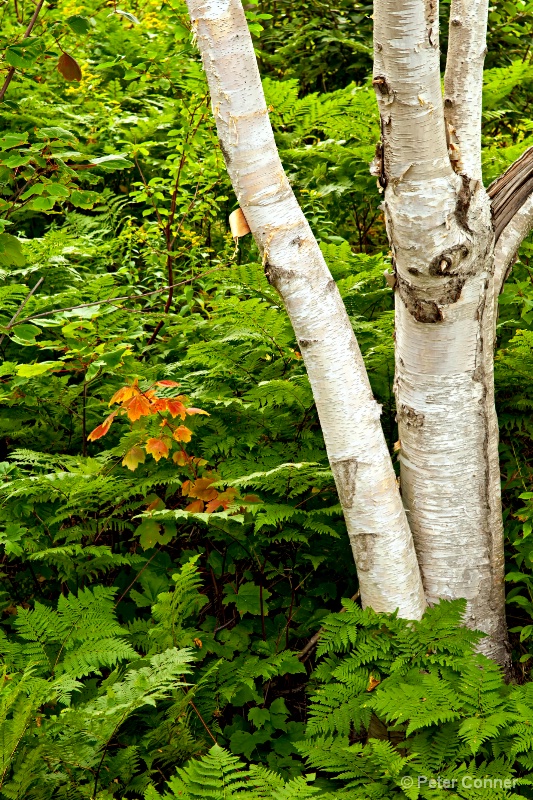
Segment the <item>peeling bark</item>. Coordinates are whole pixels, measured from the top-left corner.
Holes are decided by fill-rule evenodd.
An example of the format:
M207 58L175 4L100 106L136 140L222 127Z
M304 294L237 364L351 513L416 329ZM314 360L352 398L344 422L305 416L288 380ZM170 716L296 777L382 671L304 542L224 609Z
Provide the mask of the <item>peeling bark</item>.
M380 423L381 409L374 400L356 339L339 293L310 228L296 200L280 162L268 116L253 47L240 0L189 0L189 10L208 81L221 147L237 198L263 257L267 278L282 296L304 358L357 565L362 602L381 612L398 609L401 617L419 619L426 605L413 542Z

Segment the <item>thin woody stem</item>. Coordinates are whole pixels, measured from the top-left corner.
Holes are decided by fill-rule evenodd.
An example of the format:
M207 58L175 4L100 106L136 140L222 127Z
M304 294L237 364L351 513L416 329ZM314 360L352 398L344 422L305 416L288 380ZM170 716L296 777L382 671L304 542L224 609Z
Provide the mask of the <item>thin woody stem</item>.
M23 40L29 38L37 19L44 4L44 0L41 0L36 7L24 34L22 38ZM2 88L0 90L0 102L2 101L14 75L15 71L15 67L11 67L8 72Z

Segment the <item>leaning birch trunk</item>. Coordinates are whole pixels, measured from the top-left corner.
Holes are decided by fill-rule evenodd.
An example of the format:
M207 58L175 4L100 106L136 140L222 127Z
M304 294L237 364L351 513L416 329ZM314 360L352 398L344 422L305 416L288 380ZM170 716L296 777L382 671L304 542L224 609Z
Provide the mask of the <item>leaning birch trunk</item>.
M441 598L467 598L466 624L489 634L480 649L500 663L507 662L504 593L503 536L498 455L498 428L494 405L493 370L494 326L494 238L489 199L481 181L480 143L481 123L481 86L486 28L487 0L452 1L449 61L446 79L446 123L440 78L438 0L375 0L375 85L382 122L382 145L377 159L385 194L384 208L395 267L396 291L396 394L401 456L401 487L429 604Z
M283 299L305 361L331 465L340 498L357 567L363 604L381 612L398 609L402 618L420 619L426 604L411 535L380 423L380 409L372 395L361 354L340 296L310 228L298 204L281 165L270 124L253 47L240 0L188 0L189 11L208 80L220 143L237 198L263 257L266 274Z

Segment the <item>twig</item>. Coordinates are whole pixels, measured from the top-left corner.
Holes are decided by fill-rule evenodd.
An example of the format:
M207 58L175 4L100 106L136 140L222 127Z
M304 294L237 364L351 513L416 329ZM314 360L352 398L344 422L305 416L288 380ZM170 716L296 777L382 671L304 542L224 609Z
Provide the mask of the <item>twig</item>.
M189 700L189 703L192 707L206 730L208 734L214 742L216 744L218 744L217 741L195 705L192 700Z
M6 327L9 329L13 326L26 304L42 283L44 281L43 277L38 280L34 286L26 296L21 304L19 308ZM5 339L6 334L4 333L0 339L0 347Z
M30 35L44 3L44 0L40 0L33 14L22 38L27 39ZM0 91L0 102L2 101L15 72L15 67L12 66L9 70L3 85Z
M158 546L155 553L152 556L144 565L141 569L137 574L134 579L121 595L116 602L114 606L115 610L119 604L136 582L142 573L148 566L155 557L159 553L161 548Z
M302 649L298 655L300 661L304 662L310 654L313 649L317 644L322 634L324 629L321 627L311 638L304 648ZM354 596L350 599L355 602L359 599L360 595L359 589ZM343 607L339 613L343 613L347 610Z
M120 296L115 298L99 300L67 307L58 308L48 311L26 317L22 322L27 322L31 320L49 316L58 313L89 307L106 304L117 304L118 302L133 299L138 299L159 294L169 289L169 286L164 286L159 289L140 294ZM195 281L213 272L220 271L223 267L217 267L206 271L186 280L173 284L174 287L182 286ZM12 321L6 327L9 331Z

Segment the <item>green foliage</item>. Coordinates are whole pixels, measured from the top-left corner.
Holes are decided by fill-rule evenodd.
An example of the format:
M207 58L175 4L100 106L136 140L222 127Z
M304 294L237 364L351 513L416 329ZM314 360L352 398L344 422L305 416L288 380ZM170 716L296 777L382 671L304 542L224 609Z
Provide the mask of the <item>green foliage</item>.
M429 788L429 781L460 776L521 779L513 791L495 797L530 796L532 698L527 685L506 687L494 667L471 653L478 636L459 628L460 606L442 604L415 626L360 610L354 601L339 615L341 599L357 591L356 573L301 354L286 316L249 239L233 243L226 219L236 205L219 149L206 86L183 1L112 6L89 1L45 5L30 38L21 43L34 4L5 2L0 10L3 42L1 69L16 68L0 109L0 524L1 576L0 797L5 800L176 798L363 798L419 796L401 778L425 775L419 797L455 796L446 788ZM393 297L382 276L390 264L378 190L368 171L380 130L371 80L371 4L302 0L289 4L269 1L246 11L255 38L270 114L283 163L339 287L364 355L392 453L397 436L393 391ZM531 391L533 328L529 244L501 298L497 374L514 654L526 678L533 636ZM484 117L486 180L494 178L528 145L531 60L527 35L532 4L515 0L492 9ZM134 421L118 415L105 436L88 437L109 416L112 395L135 382L146 393L158 380L181 384L160 390L162 399L181 395L206 414L192 414L172 458L146 456L146 440L169 435L154 414ZM299 652L324 624L318 654ZM493 796L468 787L455 797Z

